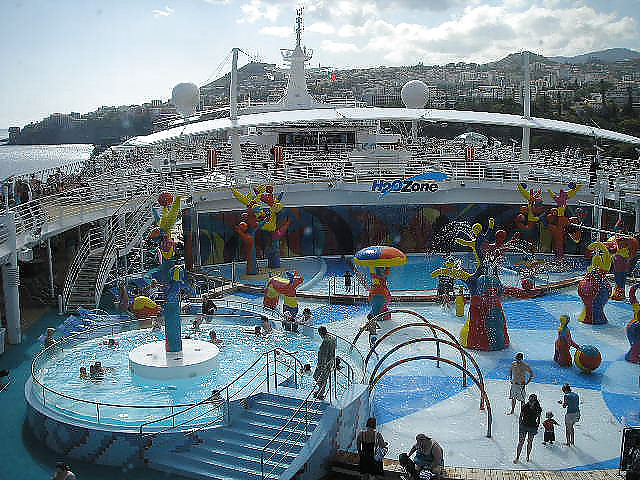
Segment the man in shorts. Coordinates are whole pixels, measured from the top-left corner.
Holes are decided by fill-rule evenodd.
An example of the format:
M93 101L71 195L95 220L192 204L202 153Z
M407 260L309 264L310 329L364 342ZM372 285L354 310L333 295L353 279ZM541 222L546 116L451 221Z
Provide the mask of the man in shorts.
M567 383L563 385L562 390L564 396L563 400L558 402L562 407L567 409L565 415L565 427L566 439L565 446L570 446L575 445L574 440L574 425L580 420L579 397L576 393L572 392L570 385Z
M513 414L514 412L516 401L520 401L521 407L525 404L526 386L534 377L532 369L523 361L524 355L522 352L518 352L515 357L510 370L510 378L511 384L509 396L511 400L511 411L507 415Z

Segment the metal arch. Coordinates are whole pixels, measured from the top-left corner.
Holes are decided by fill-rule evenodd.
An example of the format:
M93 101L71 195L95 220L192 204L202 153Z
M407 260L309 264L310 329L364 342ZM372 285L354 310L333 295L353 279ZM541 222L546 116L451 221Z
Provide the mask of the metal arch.
M423 321L423 323L412 323L399 326L387 332L381 337L378 340L370 350L365 360L365 366L367 365L370 357L376 347L385 339L398 331L406 328L415 327L430 326L432 333L435 329L443 332L457 344L460 348L459 350L468 353L459 342L457 338L449 331L429 321L423 316L415 312L408 310L397 310L399 311L412 313ZM467 367L465 354L460 356L463 362L463 367ZM463 386L467 386L466 375L463 374ZM437 342L437 355L440 356L439 344ZM439 362L437 362L437 366L439 367ZM434 337L438 338L436 334Z
M387 358L395 352L407 345L423 342L431 342L444 343L457 349L462 354L463 364L462 368L467 369L466 358L468 356L475 368L481 385L484 389L484 380L482 372L479 366L473 357L458 343L449 341L444 339L429 337L420 337L422 338L412 339L397 345L385 354L378 362L371 373L370 380L374 378L375 374ZM467 387L466 376L467 374L463 373L463 387ZM484 400L481 396L480 410L484 409Z
M436 357L431 355L421 355L399 360L387 367L374 379L369 382L369 395L375 386L382 377L391 370L398 366L408 362L420 360L431 360L440 361L459 369L466 373L474 382L480 390L481 396L487 404L487 437L491 439L492 413L489 399L484 386L480 384L477 378L469 371L455 362L452 361L445 358Z
M367 319L367 321L363 327L362 326L354 339L351 343L354 346L361 334L365 331L368 324L373 321L382 320L384 316L388 314L390 315L394 313L405 313L416 316L422 320L425 324L431 328L432 333L435 338L439 338L433 324L429 321L423 316L414 311L405 309L398 309L396 310L389 310L382 312L375 316L370 319ZM440 347L439 343L436 343L437 352L437 356L440 357ZM364 364L366 369L367 362L372 350L370 347L369 354L366 359ZM439 361L437 361L437 366L439 369ZM378 345L377 342L374 347ZM466 379L465 384L466 386Z

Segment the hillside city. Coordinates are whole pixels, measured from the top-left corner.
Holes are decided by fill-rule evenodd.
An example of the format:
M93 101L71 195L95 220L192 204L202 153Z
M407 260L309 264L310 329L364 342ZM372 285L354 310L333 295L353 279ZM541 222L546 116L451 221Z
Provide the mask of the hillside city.
M522 112L523 84L523 55L517 52L495 62L485 64L457 63L430 66L421 64L410 66L365 68L338 70L320 66L307 68L307 84L310 92L318 101L326 103L382 107L403 107L400 94L403 85L410 80L417 79L427 83L427 108L489 111L518 114ZM549 58L530 53L532 115L600 126L634 135L640 135L640 52L624 49L612 49L570 58L560 57ZM54 113L39 122L20 127L10 127L9 142L16 144L87 143L116 144L131 136L143 135L169 127L178 117L174 106L167 101L158 99L142 105L104 106L90 113ZM286 87L288 71L273 64L263 63L250 63L239 69L239 106L278 101ZM201 120L228 115L230 73L200 88L200 104L198 108Z

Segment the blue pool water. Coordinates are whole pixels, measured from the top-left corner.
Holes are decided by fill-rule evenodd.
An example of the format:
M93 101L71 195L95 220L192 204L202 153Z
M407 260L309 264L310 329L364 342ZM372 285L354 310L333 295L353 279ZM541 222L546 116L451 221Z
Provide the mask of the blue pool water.
M209 329L214 329L221 340L217 368L203 376L166 382L152 381L130 374L128 352L141 345L154 341L164 341L164 331L152 332L148 329L131 331L113 335L119 345L112 347L103 344L104 338L92 339L66 349L48 360L37 373L38 380L49 388L77 399L125 406L124 407L100 407L100 423L114 425L134 425L170 414L172 409L157 409L129 408L125 405L142 405L152 407L197 403L207 398L213 389L220 389L242 374L260 355L276 347L295 353L300 362L315 365L317 347L310 338L301 334L276 330L271 335L256 337L252 332L254 326L247 324L216 324L214 316L214 323L202 323L200 331L194 332L187 323L183 323L183 334L189 334L192 339L207 341ZM47 405L54 405L58 411L81 420L96 421L96 409L94 405L68 399L47 392ZM105 377L101 381L81 379L78 374L81 366L87 367L100 360L106 370Z

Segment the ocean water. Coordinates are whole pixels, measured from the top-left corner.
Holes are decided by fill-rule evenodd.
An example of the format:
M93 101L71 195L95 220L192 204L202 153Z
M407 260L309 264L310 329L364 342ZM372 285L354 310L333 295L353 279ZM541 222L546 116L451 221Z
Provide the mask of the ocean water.
M92 144L35 145L8 145L0 144L0 180L12 175L16 175L28 173L40 170L62 166L71 163L87 159L93 148ZM3 133L7 130L0 130L0 139L4 138Z

